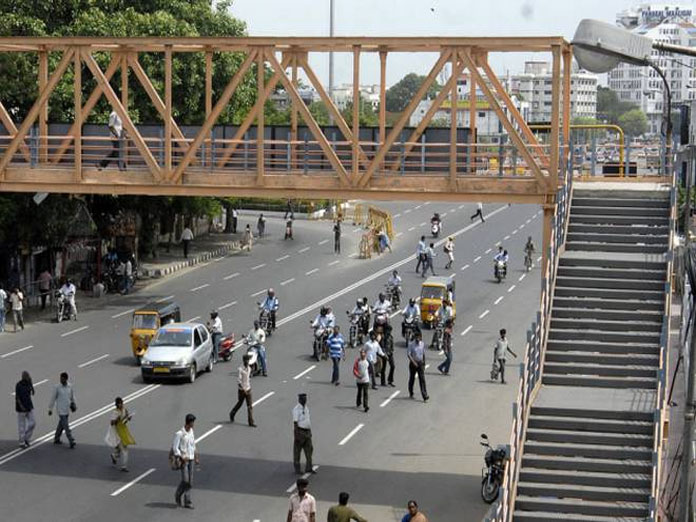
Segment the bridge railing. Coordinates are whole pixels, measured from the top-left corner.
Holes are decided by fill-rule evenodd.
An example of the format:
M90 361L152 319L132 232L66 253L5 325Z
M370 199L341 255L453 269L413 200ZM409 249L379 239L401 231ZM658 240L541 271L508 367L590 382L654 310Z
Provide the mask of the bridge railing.
M549 331L551 309L559 258L565 241L570 210L572 191L572 174L566 170L563 184L557 191L557 206L549 244L548 259L541 283L541 300L536 320L528 331L523 360L519 367L520 373L517 396L512 409L512 421L511 434L507 450L509 459L506 466L503 483L498 500L487 513L486 522L510 522L512 518L521 463L524 442L531 405L541 385L542 368L544 363L546 342Z

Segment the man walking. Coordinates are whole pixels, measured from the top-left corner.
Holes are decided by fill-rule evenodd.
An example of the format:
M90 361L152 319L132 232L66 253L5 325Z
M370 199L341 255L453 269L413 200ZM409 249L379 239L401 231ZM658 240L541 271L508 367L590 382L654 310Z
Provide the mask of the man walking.
M123 472L128 472L128 446L135 444L135 442L128 427L130 421L132 416L125 407L121 397L115 397L115 408L111 413L109 427L105 439L106 444L112 449L110 456L113 465L116 466L120 459L120 470Z
M379 357L384 359L386 356L380 344L377 340L377 336L375 332L371 330L370 335L370 339L365 345L366 358L369 366L369 375L373 389L377 389L375 366ZM384 385L384 364L383 362L381 371L382 379L382 385Z
M289 214L291 220L294 220L294 213L292 205L292 201L289 199L287 199L286 204L286 212L285 210L284 220L287 220Z
M251 427L256 427L253 417L252 397L250 380L251 374L251 369L249 365L250 356L246 354L242 358L243 364L238 369L238 398L237 402L229 414L230 422L233 423L236 414L246 400L248 416L248 425Z
M420 268L425 266L426 256L426 252L427 248L426 244L425 235L421 236L421 237L417 247L417 251L416 253L418 261L417 263L416 270L417 274L420 270Z
M429 398L427 392L424 372L425 368L425 348L420 331L415 332L414 340L408 345L407 355L409 362L409 374L408 387L410 399L414 397L413 387L416 374L418 375L419 384L422 396L424 402L427 402Z
M188 258L188 256L190 242L195 238L192 231L188 226L183 229L181 237L183 248L183 253L185 258Z
M39 288L41 299L41 310L45 310L47 298L50 292L52 284L53 279L48 269L44 269L39 276Z
M370 382L370 378L369 365L365 349L361 349L360 352L359 357L355 362L353 371L356 379L357 390L356 403L356 407L359 408L363 406L366 413L369 411L368 398L368 390Z
M339 364L341 359L345 359L345 340L340 333L340 326L335 326L332 334L328 337L327 342L329 349L329 355L333 364L331 383L337 386L340 384L339 379Z
M485 221L482 210L483 208L482 202L478 202L477 205L477 210L469 219L473 221L475 218L479 217L482 223L486 222Z
M349 522L353 521L360 522L367 522L367 520L362 517L352 508L348 506L349 495L346 491L339 493L339 501L338 505L333 506L329 509L327 517L327 522Z
M6 312L6 303L8 296L4 289L0 285L0 333L4 332L5 328Z
M15 389L15 397L18 426L19 443L20 447L25 448L29 447L35 425L34 413L33 412L34 408L32 398L34 394L34 389L31 377L27 371L22 371L21 380L17 382Z
M449 318L445 320L443 338L443 351L446 359L436 368L444 375L449 375L449 372L452 360L452 338L453 320Z
M112 110L109 116L108 126L110 133L112 148L111 153L99 163L98 170L102 170L114 160L116 160L120 170L125 170L126 168L125 162L122 156L122 141L125 136L121 119L115 110Z
M425 260L423 264L423 268L422 277L425 278L428 268L430 268L432 276L437 276L434 272L434 258L436 255L434 247L434 243L430 243L428 247L426 248L425 253Z
M76 406L73 389L68 380L68 374L64 372L60 374L60 383L56 386L49 405L48 414L50 416L55 405L59 420L55 433L53 442L57 445L62 444L61 437L64 430L71 449L75 448L76 442L72 435L69 423L69 417L70 413L76 411Z
M185 425L175 435L172 447L173 454L180 464L181 480L176 490L175 499L177 506L182 507L182 497L184 502L183 507L190 509L194 508L191 498L191 493L194 469L194 465L200 462L196 446L195 437L193 429L196 417L190 413L185 416Z
M12 291L9 298L13 317L14 331L16 334L18 325L23 331L25 327L23 316L23 305L24 297L22 293L19 288L15 287Z
M311 426L309 409L307 405L307 393L300 393L298 396L298 403L292 410L294 430L293 459L294 469L296 474L301 474L300 461L301 452L304 452L306 463L305 472L310 473L316 473L312 465L312 458L313 450Z
M494 370L491 376L492 380L495 380L497 376L496 373L500 375L501 384L505 384L506 382L504 378L506 359L507 351L517 359L517 355L513 352L509 346L508 340L506 337L506 329L502 329L499 331L500 337L496 342L494 348L494 362L493 360Z
M334 237L334 254L340 254L341 248L341 223L339 219L337 219L333 227Z
M286 522L316 522L316 501L314 497L308 493L308 483L307 479L301 478L296 481L297 491L291 495L289 509Z
M238 210L234 207L233 206L231 211L232 215L232 233L236 234L237 233L238 215Z

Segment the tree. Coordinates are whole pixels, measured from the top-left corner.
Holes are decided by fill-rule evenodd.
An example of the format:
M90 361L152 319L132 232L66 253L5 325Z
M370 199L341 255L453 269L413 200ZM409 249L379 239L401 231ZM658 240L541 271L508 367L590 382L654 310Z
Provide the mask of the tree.
M371 126L373 127L379 125L379 117L372 108L372 105L361 97L359 105L359 122L360 126ZM352 127L353 121L353 102L349 101L341 113L349 127Z
M386 110L392 112L400 112L405 109L425 80L427 76L422 76L415 73L409 73L386 91ZM434 97L441 90L441 86L436 81L427 91L427 97Z
M638 105L631 102L620 101L616 92L606 87L599 86L597 96L597 114L600 119L612 124L618 125L620 116L627 112L635 109L639 109Z
M618 120L619 125L627 136L631 136L635 137L644 134L648 129L648 124L646 116L641 110L636 108L626 112L621 115Z

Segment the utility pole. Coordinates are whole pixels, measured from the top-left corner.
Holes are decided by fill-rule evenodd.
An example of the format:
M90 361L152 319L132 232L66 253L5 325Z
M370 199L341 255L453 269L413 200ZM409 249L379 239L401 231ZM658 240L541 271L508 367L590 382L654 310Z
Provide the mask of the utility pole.
M334 52L330 50L329 57L329 96L333 101L334 87ZM335 0L330 0L330 28L329 26L330 33L329 35L332 39L334 36L335 18Z

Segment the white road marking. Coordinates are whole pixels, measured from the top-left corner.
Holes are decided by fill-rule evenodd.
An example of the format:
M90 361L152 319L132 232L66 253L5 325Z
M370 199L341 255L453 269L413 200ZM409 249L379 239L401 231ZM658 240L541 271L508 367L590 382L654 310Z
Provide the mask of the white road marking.
M140 481L145 478L156 470L156 468L152 468L147 471L143 473L125 485L111 493L111 496L114 497L119 495Z
M223 310L237 304L237 301L233 301L228 303L227 303L219 307L218 310Z
M454 213L456 210L456 208L453 208L449 210L450 213Z
M492 250L492 248L490 248L484 252L486 253L484 254L489 254Z
M526 276L526 274L522 274L519 278L519 279L517 280L521 282Z
M483 257L481 256L479 256L475 258L473 262L476 263Z
M414 226L415 227L411 227L407 230L410 232L414 230L415 230L416 227Z
M320 246L329 242L329 240L327 239L325 239L319 242L318 243L319 247Z
M49 381L47 380L49 379L44 379L38 382L33 383L33 386L36 387ZM12 391L11 396L15 396L15 392L13 392Z
M512 285L507 291L509 293L513 291L516 287L516 285Z
M172 299L176 296L174 295L170 295L159 299L155 301L157 303L161 303Z
M469 325L465 330L461 332L460 336L463 336L470 331L473 327L473 325Z
M426 364L425 369L425 370L429 369L430 365L431 364Z
M252 403L253 408L254 407L274 395L276 393L273 391L271 391L258 399Z
M503 240L506 241L510 239L510 235L506 235Z
M295 481L286 491L286 493L293 493L296 489L296 483ZM304 473L301 477L302 478L307 479L312 474L308 473ZM316 472L319 468L319 465L313 465L312 469Z
M417 205L415 208L415 210L419 210L418 209L422 208L423 205L421 204L422 205Z
M407 214L411 212L413 210L411 209L406 209L404 212L404 214Z
M308 251L309 249L310 251L310 247L305 247L301 249L297 252L299 253L300 253L300 254Z
M291 278L289 279L284 281L279 284L282 286L284 286L296 280L294 279L296 278Z
M200 319L200 316L196 316L191 318L186 322L192 322L196 321Z
M332 266L337 264L340 263L340 260L336 260L331 262L326 266Z
M344 445L356 434L364 427L364 423L360 423L338 443L339 447Z
M108 353L101 356L86 362L78 365L78 368L84 368L93 364L109 357Z
M531 220L531 218L526 220L526 224L530 224Z
M218 262L224 259L225 259L226 256L221 256L216 258L212 261L214 262Z
M441 215L441 217L445 217L447 214L447 212L443 212Z
M266 289L262 289L262 290L257 292L250 295L250 297L256 297L262 294L267 291Z
M498 305L504 298L504 296L501 296L495 300L494 305Z
M300 373L293 377L293 380L297 380L299 379L311 371L316 368L316 365L313 365L311 366Z
M191 292L195 292L204 288L206 288L210 286L208 283L190 289Z
M483 319L483 318L491 312L489 311L491 310L487 309L480 315L479 314L479 319Z
M463 209L465 205L463 204L458 207L459 209Z
M34 347L33 345L28 345L28 346L8 352L0 356L0 359L3 359L12 355L26 351Z
M402 214L398 213L394 215L393 216L394 219L400 217L401 215Z
M264 263L257 265L253 267L251 267L251 271L253 271L257 270L266 266L266 264Z
M392 393L389 397L380 404L380 407L383 408L389 404L392 400L400 394L400 390L396 390L396 391Z
M539 256L537 259L537 263L538 263L542 260L542 256Z
M518 229L515 229L512 233L512 235L514 235L518 233Z
M353 253L348 256L350 258L355 258L359 256L359 254L357 253Z
M400 233L397 233L395 237L399 237L403 235L403 232L398 232Z
M83 331L88 329L89 327L90 326L86 325L84 326L83 326L65 333L61 334L61 337L66 337L73 334Z
M313 269L305 273L305 275L310 275L319 271L319 270L320 269L317 268Z
M462 266L460 270L463 270L461 271L465 270L471 266L468 264L467 264L463 266L463 268Z
M426 225L426 224L425 220L424 222L422 222L418 225L421 227L422 227Z
M203 441L203 440L222 428L222 424L218 424L197 438L196 437L195 443L197 444Z
M526 226L523 222L523 224L521 224L519 228L520 230L524 228Z
M291 256L289 255L285 255L275 259L276 262L279 262L289 258Z
M51 430L50 432L34 440L32 445L28 448L18 448L9 452L4 455L0 456L0 466L30 451L33 451L40 446L52 440L54 436L54 430ZM86 415L75 421L71 422L71 430L80 426L112 411L114 406L112 401L105 406ZM151 384L128 395L123 397L124 403L128 403L153 391L162 385L156 384Z
M240 275L238 272L236 272L234 273L224 277L223 279L226 280L228 280L236 277Z
M115 319L131 313L135 311L135 309L129 309L125 311L111 316L112 319Z

